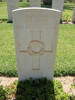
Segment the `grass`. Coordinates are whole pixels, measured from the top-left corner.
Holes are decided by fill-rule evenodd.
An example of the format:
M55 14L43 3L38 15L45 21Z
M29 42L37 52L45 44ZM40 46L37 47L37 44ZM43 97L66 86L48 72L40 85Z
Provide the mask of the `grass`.
M13 32L13 28L12 24L0 24L0 75L3 75L12 76L10 75L15 76L17 75L16 68L16 58L14 50L14 39Z
M64 25L64 24L60 26L59 37L58 45L57 52L56 67L55 74L56 76L61 75L75 75L75 25Z
M64 4L63 18L63 21L72 21L73 10L75 5L74 3L70 3L68 2ZM0 2L0 23L7 22L8 16L7 11L7 7L6 2ZM19 2L18 5L19 3L19 7L22 7L20 8L25 7L29 6L29 3L25 2ZM47 5L49 6L42 5L41 6L49 8L51 8L51 6Z
M1 98L0 100L10 100L14 97L14 100L75 100L75 96L74 95L70 95L64 92L63 89L63 88L60 82L56 80L55 80L52 82L51 82L45 78L40 79L32 80L33 79L26 80L22 82L15 81L15 82L6 87L5 88L3 91L2 86L1 86L0 90L1 88L1 92L0 94L1 94L0 98ZM2 98L3 96L3 99ZM4 99L5 98L7 99Z
M2 18L5 22L6 19L8 19L7 8L7 6L5 2L0 2L0 23Z
M55 76L68 75L75 75L75 25L73 24L74 25L66 24L65 25L63 24L61 25L60 26L59 36L58 45L57 52L56 63L55 72ZM11 24L0 24L0 75L11 76L17 76L16 60L14 43L13 25Z
M75 83L74 81L73 84L72 83L70 88L72 89L75 89Z

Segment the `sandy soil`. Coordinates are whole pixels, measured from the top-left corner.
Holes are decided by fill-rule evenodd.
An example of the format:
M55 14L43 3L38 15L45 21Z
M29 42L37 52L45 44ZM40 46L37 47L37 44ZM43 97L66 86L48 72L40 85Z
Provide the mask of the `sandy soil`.
M71 89L71 85L74 83L75 85L75 75L74 77L70 76L65 76L67 77L56 77L53 79L60 81L61 82L65 93L67 93L75 95L75 89ZM0 77L0 85L3 85L3 87L7 86L14 82L16 80L18 80L18 78L13 78L15 77L10 78L4 77Z
M14 82L16 80L18 80L17 76L16 78L12 77L13 78L9 77L11 78L7 77L0 77L0 85L3 85L3 87L7 86Z
M62 24L73 24L75 23L69 22L62 22Z
M74 84L75 84L75 75L74 77L70 76L66 76L68 77L60 77L54 78L57 80L61 82L64 90L64 92L75 95L75 89L71 88L71 85Z

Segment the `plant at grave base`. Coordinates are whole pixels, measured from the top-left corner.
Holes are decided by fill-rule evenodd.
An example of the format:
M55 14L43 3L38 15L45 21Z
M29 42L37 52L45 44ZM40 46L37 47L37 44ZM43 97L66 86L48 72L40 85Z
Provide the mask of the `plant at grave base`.
M64 93L61 83L59 81L55 80L52 82L46 79L47 78L42 78L40 79L34 79L36 80L31 79L20 82L19 83L16 81L12 84L10 86L6 87L6 89L8 93L6 97L8 97L5 99L10 100L14 95L15 99L16 100L71 100L72 97L72 100L74 100L74 96L71 96L65 93Z
M71 89L75 89L75 84L74 82L71 86Z
M72 19L70 18L72 17L67 14L66 14L64 15L63 16L63 21L66 22L71 22Z
M0 100L5 100L6 98L6 92L3 88L3 86L0 86Z
M17 83L19 82L15 81L12 85L11 83L10 85L5 87L6 92L7 92L6 96L7 100L10 100L13 96L14 98L16 93L17 87Z

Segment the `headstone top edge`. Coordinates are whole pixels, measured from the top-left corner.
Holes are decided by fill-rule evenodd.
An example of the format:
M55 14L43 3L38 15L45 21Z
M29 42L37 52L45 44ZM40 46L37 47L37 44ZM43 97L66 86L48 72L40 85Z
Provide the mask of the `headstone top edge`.
M44 10L56 12L61 13L61 11L59 10L54 9L50 8L45 8L41 7L43 8L39 7L29 7L25 8L22 8L16 9L12 11L13 13L18 11L29 10Z

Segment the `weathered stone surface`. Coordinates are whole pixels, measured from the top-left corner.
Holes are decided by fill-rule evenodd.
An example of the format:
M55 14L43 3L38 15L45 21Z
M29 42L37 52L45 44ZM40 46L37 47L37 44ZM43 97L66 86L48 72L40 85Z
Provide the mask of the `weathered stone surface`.
M30 0L30 6L33 7L40 7L41 5L41 0Z
M18 0L7 0L7 4L8 14L8 21L13 21L12 14L12 10L19 8L18 7Z
M59 24L60 16L60 11L50 9L46 8L34 7L28 7L30 8L26 8L18 9L13 11L14 24L15 40L16 53L18 68L19 81L21 81L27 79L31 77L34 78L38 78L45 77L52 81L54 73L54 68L56 55L56 51L58 35Z

